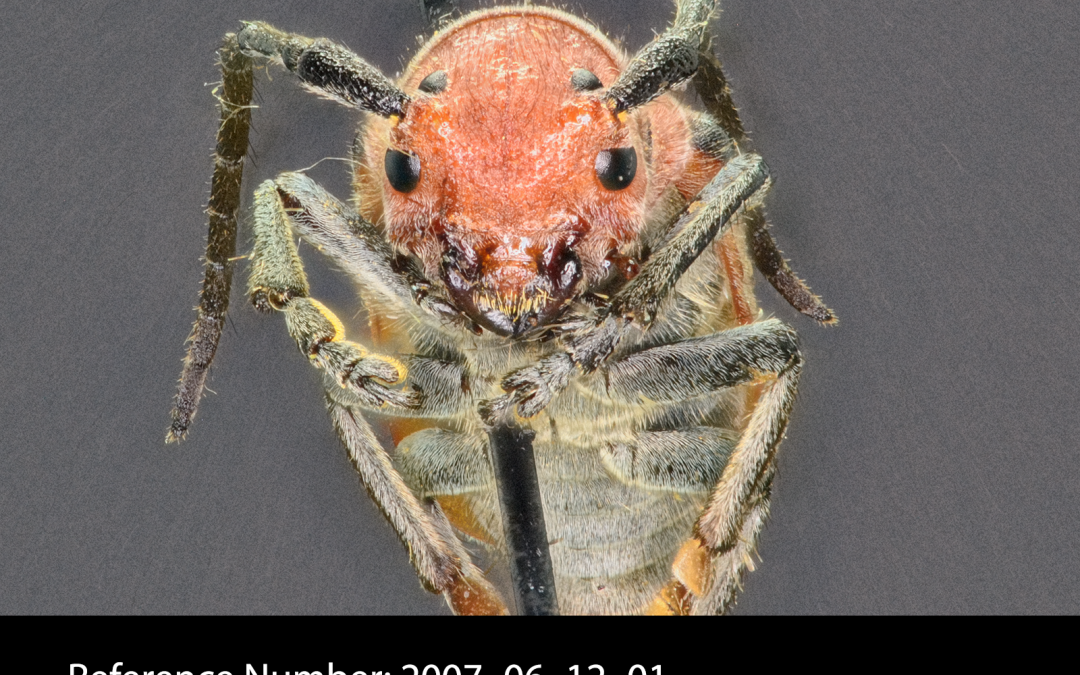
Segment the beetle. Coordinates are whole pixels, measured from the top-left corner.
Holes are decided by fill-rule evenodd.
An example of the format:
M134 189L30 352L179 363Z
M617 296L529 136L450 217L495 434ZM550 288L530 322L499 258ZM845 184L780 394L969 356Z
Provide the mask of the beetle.
M677 0L675 20L630 59L595 27L563 11L539 6L494 7L447 21L447 2L422 3L440 29L417 53L396 83L343 46L253 22L226 36L221 50L220 123L212 182L204 282L166 440L182 440L195 414L227 312L256 64L275 61L312 91L367 113L352 145L354 201L348 206L301 173L283 173L255 188L248 296L257 310L281 314L298 347L323 374L330 417L361 478L407 547L420 580L459 614L558 613L717 614L732 606L768 511L777 454L795 395L802 362L794 330L759 311L752 290L756 268L795 309L826 325L836 317L789 268L770 232L761 204L772 180L762 157L744 150L745 134L710 42L715 0ZM369 344L351 340L332 311L310 295L294 236L305 239L357 281L372 324ZM478 541L509 563L514 588L498 590L473 561L467 547ZM700 112L677 100L672 89L691 78L705 109ZM387 424L396 447L383 447L371 424Z

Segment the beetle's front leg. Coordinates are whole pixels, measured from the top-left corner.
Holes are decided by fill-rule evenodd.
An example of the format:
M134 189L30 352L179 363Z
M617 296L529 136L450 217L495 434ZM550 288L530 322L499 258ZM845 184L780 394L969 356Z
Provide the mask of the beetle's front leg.
M415 391L396 391L384 385L405 381L407 367L394 357L370 352L358 343L346 341L341 323L324 305L308 297L308 284L291 233L293 227L340 263L343 255L371 276L391 261L342 216L344 207L306 177L288 173L275 181L267 181L256 190L254 216L255 244L251 259L249 294L257 309L284 312L289 332L302 352L352 394L340 390L328 392L328 404L333 422L361 478L404 541L420 577L430 589L443 594L455 613L486 614L506 613L506 607L454 535L450 523L436 502L423 503L409 490L355 404L368 408L390 406L413 413L422 408L420 398ZM394 275L381 279L380 292L407 297L409 289ZM340 248L350 241L353 248Z
M417 393L390 389L387 385L403 381L407 374L406 367L395 358L370 352L361 345L344 339L344 329L337 317L319 302L308 297L308 285L296 247L291 236L290 218L277 184L268 180L257 189L255 196L254 221L255 239L249 282L249 295L255 307L263 311L280 311L285 314L288 330L300 349L318 367L326 371L342 386L352 391L365 405L376 407L387 405L402 408L415 408L419 403Z
M475 325L435 291L413 259L398 257L381 231L304 174L288 172L279 175L271 184L277 187L278 200L288 217L288 223L306 240L362 285L366 295L377 294L381 302L395 305L406 313L414 312L416 308L448 325L479 333ZM268 212L264 219L272 218L272 208L278 208L269 195L271 183L264 183L260 190L266 189L265 204Z
M538 414L567 385L576 366L589 373L603 364L613 352L633 322L648 328L660 307L685 272L707 246L726 231L740 209L759 203L769 183L769 170L760 156L748 154L736 157L727 163L688 206L670 229L666 239L642 267L639 274L614 295L608 307L602 309L595 318L580 321L565 334L567 351L544 359L536 365L511 373L501 384L508 394L483 404L481 416L490 423L515 405L523 418Z
M686 207L670 230L665 240L641 269L640 273L612 298L610 312L614 316L632 320L646 326L652 323L659 307L685 272L707 246L727 231L735 216L740 210L760 203L770 182L769 170L760 156L752 154L733 157Z

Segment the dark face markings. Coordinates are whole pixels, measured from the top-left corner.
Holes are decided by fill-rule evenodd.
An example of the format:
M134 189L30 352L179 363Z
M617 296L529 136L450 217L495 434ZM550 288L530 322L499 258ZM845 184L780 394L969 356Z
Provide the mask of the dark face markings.
M577 91L593 91L603 87L602 83L596 75L587 69L580 68L574 70L571 76L570 81L571 87Z
M418 88L421 92L429 94L436 94L440 93L446 89L448 85L448 78L445 70L438 70L429 74L419 83Z

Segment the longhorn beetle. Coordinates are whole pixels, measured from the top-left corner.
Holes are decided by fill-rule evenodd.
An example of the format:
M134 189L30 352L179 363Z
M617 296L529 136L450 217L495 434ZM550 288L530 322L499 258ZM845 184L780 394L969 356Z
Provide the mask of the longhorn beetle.
M715 0L678 0L675 20L654 40L629 59L595 27L560 10L531 6L487 8L450 21L447 2L425 1L422 5L438 29L395 82L343 46L251 22L225 37L221 52L220 121L211 192L204 282L167 439L181 440L193 419L226 315L256 66L273 61L295 75L306 88L368 114L352 146L354 202L346 205L301 173L285 173L256 187L247 294L258 311L281 314L300 351L323 373L330 417L363 482L403 540L423 585L444 596L454 613L602 613L715 614L730 608L768 512L777 454L802 368L795 331L759 311L753 293L754 268L797 310L826 325L836 317L789 269L770 234L761 205L771 179L763 158L742 149L746 137L710 42ZM310 295L293 235L305 239L357 281L371 320L370 344L349 340L334 313ZM511 592L496 589L472 560L466 546L480 542L510 562ZM669 91L691 78L706 111L692 110ZM384 448L371 428L373 421L388 424L397 447Z

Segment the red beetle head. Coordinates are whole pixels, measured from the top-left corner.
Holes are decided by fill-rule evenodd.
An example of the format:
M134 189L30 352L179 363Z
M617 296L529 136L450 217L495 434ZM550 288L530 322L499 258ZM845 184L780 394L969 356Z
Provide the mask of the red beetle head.
M621 57L585 27L555 16L490 13L459 27L418 54L403 80L404 89L415 93L403 119L374 123L367 138L365 160L370 179L379 189L387 235L392 243L422 260L428 277L442 281L452 302L478 324L498 334L516 336L554 319L570 300L609 272L610 260L636 238L644 210L648 170L637 161L644 145L636 125L615 116L603 103L599 90L617 77Z

